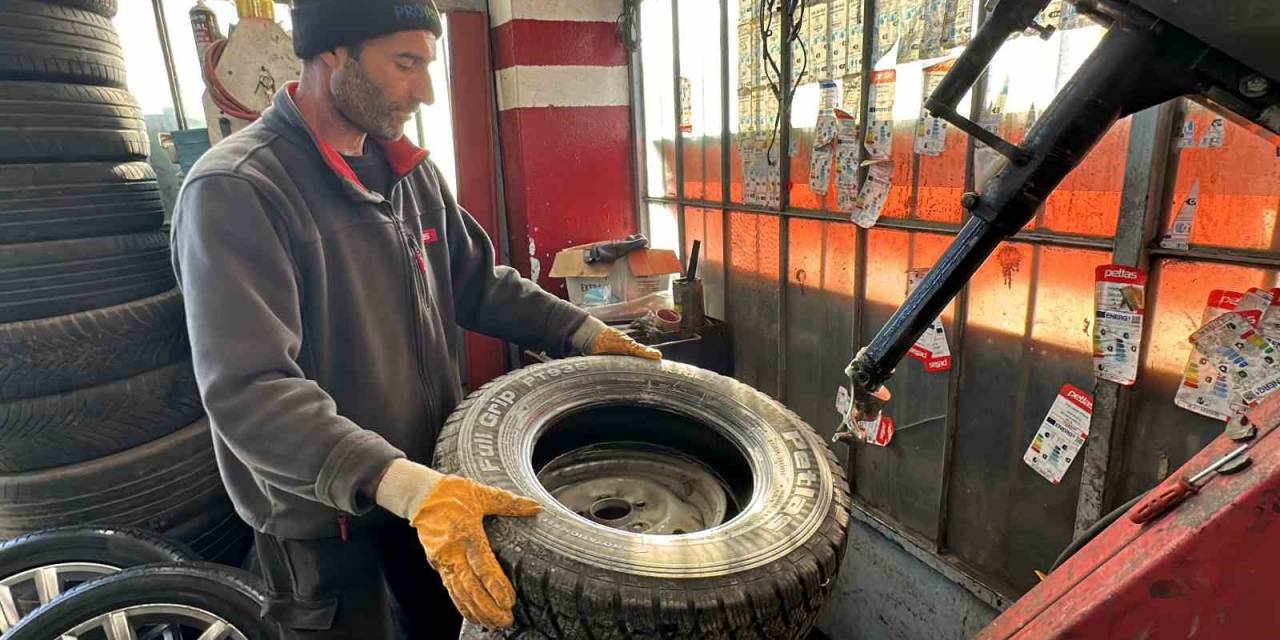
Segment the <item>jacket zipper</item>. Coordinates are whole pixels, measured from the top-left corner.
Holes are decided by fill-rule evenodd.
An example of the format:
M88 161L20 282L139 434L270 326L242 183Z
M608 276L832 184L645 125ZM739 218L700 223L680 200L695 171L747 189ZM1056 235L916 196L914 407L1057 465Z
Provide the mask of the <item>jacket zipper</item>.
M413 320L413 336L419 380L427 405L429 416L435 417L436 409L434 399L430 393L429 374L423 365L424 349L422 342L423 325L422 310L423 305L421 298L426 287L424 270L426 265L425 257L404 228L403 221L388 212L392 216L407 253L408 259L406 265L411 273L411 284L407 292L409 300L414 309Z
M390 204L385 201L378 205L382 212L394 222L407 255L406 266L410 272L411 280L406 289L406 297L413 308L413 341L418 377L430 417L434 417L437 412L434 399L430 391L429 376L423 364L424 352L421 335L423 331L422 304L420 291L425 292L426 288L425 278L426 260L422 252L413 241L404 226L402 219L393 214ZM337 518L341 539L344 543L349 538L347 516L339 511Z

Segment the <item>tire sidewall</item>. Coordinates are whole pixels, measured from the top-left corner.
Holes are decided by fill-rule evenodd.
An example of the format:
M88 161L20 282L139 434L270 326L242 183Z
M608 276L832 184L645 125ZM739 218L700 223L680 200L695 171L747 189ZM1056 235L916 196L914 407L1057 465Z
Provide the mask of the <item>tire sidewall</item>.
M483 387L451 417L442 433L437 462L442 471L455 473L535 499L545 508L535 519L494 519L488 526L494 540L540 548L590 566L595 571L662 579L717 578L766 566L801 548L822 526L832 511L845 508L834 487L840 473L832 467L828 450L817 434L793 413L758 391L731 379L674 362L652 363L622 356L569 359L528 367ZM600 403L637 403L691 416L704 424L719 424L724 436L737 441L753 467L755 494L737 518L711 530L680 536L645 536L616 531L587 521L554 500L536 478L530 455L538 427L560 415Z
M146 564L183 561L199 559L195 553L178 545L174 542L145 531L125 528L99 527L71 527L43 531L17 538L0 545L0 579L35 568L69 562L88 562L121 569Z
M184 563L180 565L153 565L133 568L77 587L25 618L6 635L6 640L44 640L55 637L94 617L126 607L149 604L174 604L195 607L217 616L238 629L250 640L266 640L277 636L269 621L260 616L264 595L251 575L238 570L206 563Z

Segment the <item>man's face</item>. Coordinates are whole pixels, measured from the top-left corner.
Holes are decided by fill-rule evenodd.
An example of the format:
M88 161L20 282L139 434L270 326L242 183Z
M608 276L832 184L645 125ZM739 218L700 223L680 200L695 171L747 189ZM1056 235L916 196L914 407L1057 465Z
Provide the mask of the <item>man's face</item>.
M429 67L436 58L437 36L427 31L407 31L390 34L366 41L356 50L340 48L337 57L338 64L332 79L331 88L336 107L349 120L374 137L386 140L398 139L402 134L403 128L422 104L433 105L434 97Z

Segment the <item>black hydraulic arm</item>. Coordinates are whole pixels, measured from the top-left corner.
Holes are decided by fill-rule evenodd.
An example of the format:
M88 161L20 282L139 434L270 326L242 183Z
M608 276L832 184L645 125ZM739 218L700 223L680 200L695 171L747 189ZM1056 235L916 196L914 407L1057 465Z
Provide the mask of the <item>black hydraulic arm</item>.
M906 352L998 246L1029 222L1048 196L1081 161L1119 118L1178 96L1198 91L1196 66L1203 63L1202 45L1155 19L1116 20L1090 56L1030 130L1019 147L987 131L955 112L955 105L986 68L999 47L1012 33L1029 28L1034 17L1047 4L1047 0L1004 0L996 6L965 52L925 105L928 110L983 141L1002 156L1003 165L978 194L965 194L961 203L971 214L952 244L912 294L849 365L855 401L864 412L876 404L870 394L881 387Z

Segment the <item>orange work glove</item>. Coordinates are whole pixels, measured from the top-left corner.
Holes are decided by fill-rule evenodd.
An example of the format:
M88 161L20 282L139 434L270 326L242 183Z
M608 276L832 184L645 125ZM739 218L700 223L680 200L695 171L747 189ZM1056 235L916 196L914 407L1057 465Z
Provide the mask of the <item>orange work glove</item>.
M652 360L662 360L662 355L660 351L642 345L624 333L609 326L599 333L586 351L586 355L619 355L637 357Z
M484 516L530 517L540 513L541 506L535 501L461 477L443 474L404 459L398 459L392 463L377 490L377 503L409 520L416 530L430 565L438 572L456 607L467 620L493 630L509 628L514 621L512 612L516 597L515 591L492 551L483 526ZM425 489L425 495L414 508L409 506Z

